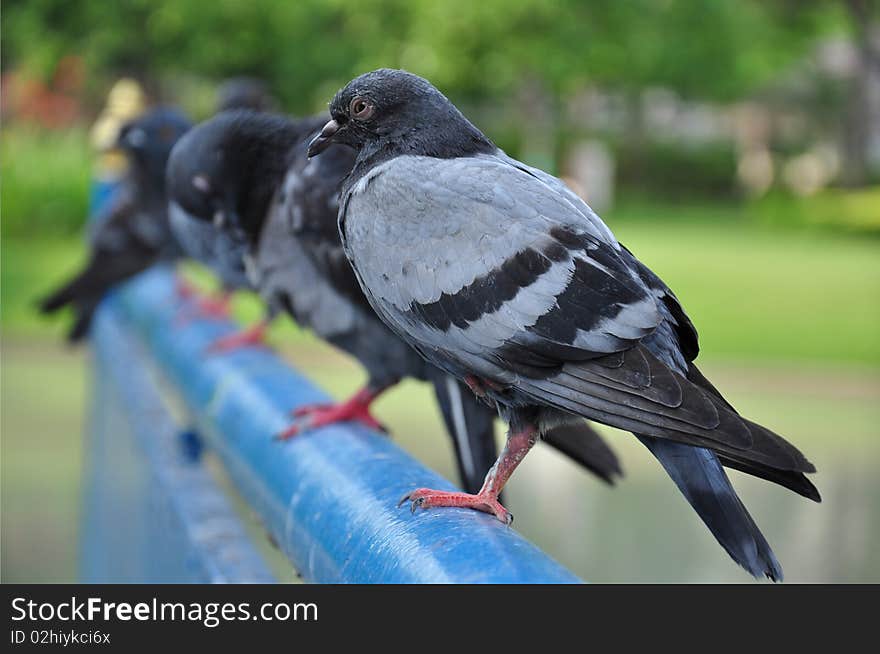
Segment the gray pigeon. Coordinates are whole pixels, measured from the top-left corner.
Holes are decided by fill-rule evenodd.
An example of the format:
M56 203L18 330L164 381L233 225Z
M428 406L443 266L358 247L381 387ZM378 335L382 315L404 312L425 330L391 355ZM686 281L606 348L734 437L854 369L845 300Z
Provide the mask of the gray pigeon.
M355 357L368 370L368 386L342 404L305 407L296 413L301 419L280 436L289 437L305 429L345 420L356 420L376 428L379 424L368 411L373 399L406 376L431 381L455 447L463 486L476 491L496 455L493 422L496 411L477 399L448 374L428 364L378 319L359 287L341 246L336 221L340 185L354 163L355 151L344 147L333 148L319 159L309 160L306 154L308 141L326 121L326 116L295 121L279 116L249 112L223 113L193 129L174 151L168 170L171 197L206 224L218 223L229 233L244 233L248 244L247 269L271 313L283 311L333 345ZM550 438L559 448L609 482L621 472L614 453L585 425L578 425L576 437L564 430ZM222 210L229 219L213 221L214 212ZM204 178L205 183L191 184L196 175Z
M769 430L740 416L693 364L699 350L696 331L672 291L617 240L601 219L557 178L506 156L427 80L403 71L384 69L361 75L339 91L330 104L331 119L309 146L314 157L335 142L358 149L355 167L343 184L338 220L345 252L370 303L386 324L431 362L469 384L475 392L495 403L510 426L506 446L476 495L417 489L405 497L413 507L468 506L510 521L510 513L497 501L499 492L539 437L555 426L586 418L632 432L649 448L730 556L754 576L781 580L781 566L729 481L722 464L774 482L817 501L820 494L803 474L816 469L796 448Z

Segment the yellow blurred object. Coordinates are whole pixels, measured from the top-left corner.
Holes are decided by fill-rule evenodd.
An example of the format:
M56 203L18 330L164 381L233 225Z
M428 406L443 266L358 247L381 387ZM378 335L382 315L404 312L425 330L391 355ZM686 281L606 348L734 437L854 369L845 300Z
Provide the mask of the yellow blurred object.
M99 152L95 174L98 179L104 181L111 181L124 175L127 168L127 161L124 154L116 148L117 139L121 128L127 123L141 115L147 107L146 95L137 81L129 78L122 78L115 83L109 92L106 105L94 124L90 132L90 140L92 147Z
M126 123L141 115L146 107L146 96L140 85L135 80L128 78L122 78L114 84L109 93L106 106L97 119L90 132L90 140L93 147L100 152L105 152L114 148L120 128Z

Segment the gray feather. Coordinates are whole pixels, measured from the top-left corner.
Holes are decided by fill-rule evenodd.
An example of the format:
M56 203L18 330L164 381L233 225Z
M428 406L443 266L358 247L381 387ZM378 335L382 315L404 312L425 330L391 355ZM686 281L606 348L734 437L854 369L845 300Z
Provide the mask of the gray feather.
M171 229L175 239L187 256L203 264L216 274L225 288L232 290L247 289L251 287L245 268L244 261L247 245L243 238L237 239L227 231L216 228L212 223L203 221L191 216L175 202L170 202L169 207L169 220Z

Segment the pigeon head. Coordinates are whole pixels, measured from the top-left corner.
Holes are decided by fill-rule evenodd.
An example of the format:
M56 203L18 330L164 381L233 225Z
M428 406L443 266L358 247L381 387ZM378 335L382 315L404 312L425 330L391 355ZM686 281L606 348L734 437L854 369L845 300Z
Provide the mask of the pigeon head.
M287 165L287 154L298 132L292 122L283 116L242 110L221 113L197 126L184 136L175 147L168 162L167 179L169 198L194 218L214 223L217 227L257 237L273 194L281 182Z
M217 112L239 109L250 109L256 111L272 111L278 104L270 92L266 83L259 79L250 77L235 77L225 81L218 90Z
M165 170L170 153L177 142L192 125L181 112L167 108L156 108L122 127L117 138L116 146L125 154L131 165L132 172L154 188L164 188Z
M333 143L345 144L360 150L359 161L370 160L374 162L406 154L450 158L467 156L483 152L494 152L496 148L444 95L425 79L403 70L381 69L358 76L337 93L330 104L331 119L309 145L309 156L317 155Z

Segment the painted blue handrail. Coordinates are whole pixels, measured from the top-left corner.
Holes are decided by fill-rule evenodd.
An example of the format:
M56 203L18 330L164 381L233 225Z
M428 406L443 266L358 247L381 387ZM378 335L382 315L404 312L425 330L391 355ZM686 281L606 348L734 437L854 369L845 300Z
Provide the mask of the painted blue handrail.
M112 302L101 306L93 323L93 383L80 548L80 580L90 583L150 582L235 583L276 581L261 556L257 553L229 501L190 446L193 434L182 430L169 411L149 365L146 350L124 327Z
M161 268L143 274L105 302L93 340L99 358L114 360L133 374L135 368L156 369L171 391L182 399L200 433L219 456L240 493L255 510L272 537L305 581L352 583L578 583L577 578L513 530L487 515L460 508L411 513L396 503L406 492L421 486L454 490L454 486L410 457L384 435L350 424L327 427L300 435L289 442L279 442L272 437L289 423L289 410L303 404L330 399L270 351L260 348L245 349L220 356L205 357L204 350L213 340L236 329L230 322L195 320L182 325L176 318L179 304L174 294L172 272ZM130 348L128 356L120 354L122 334L141 344Z

